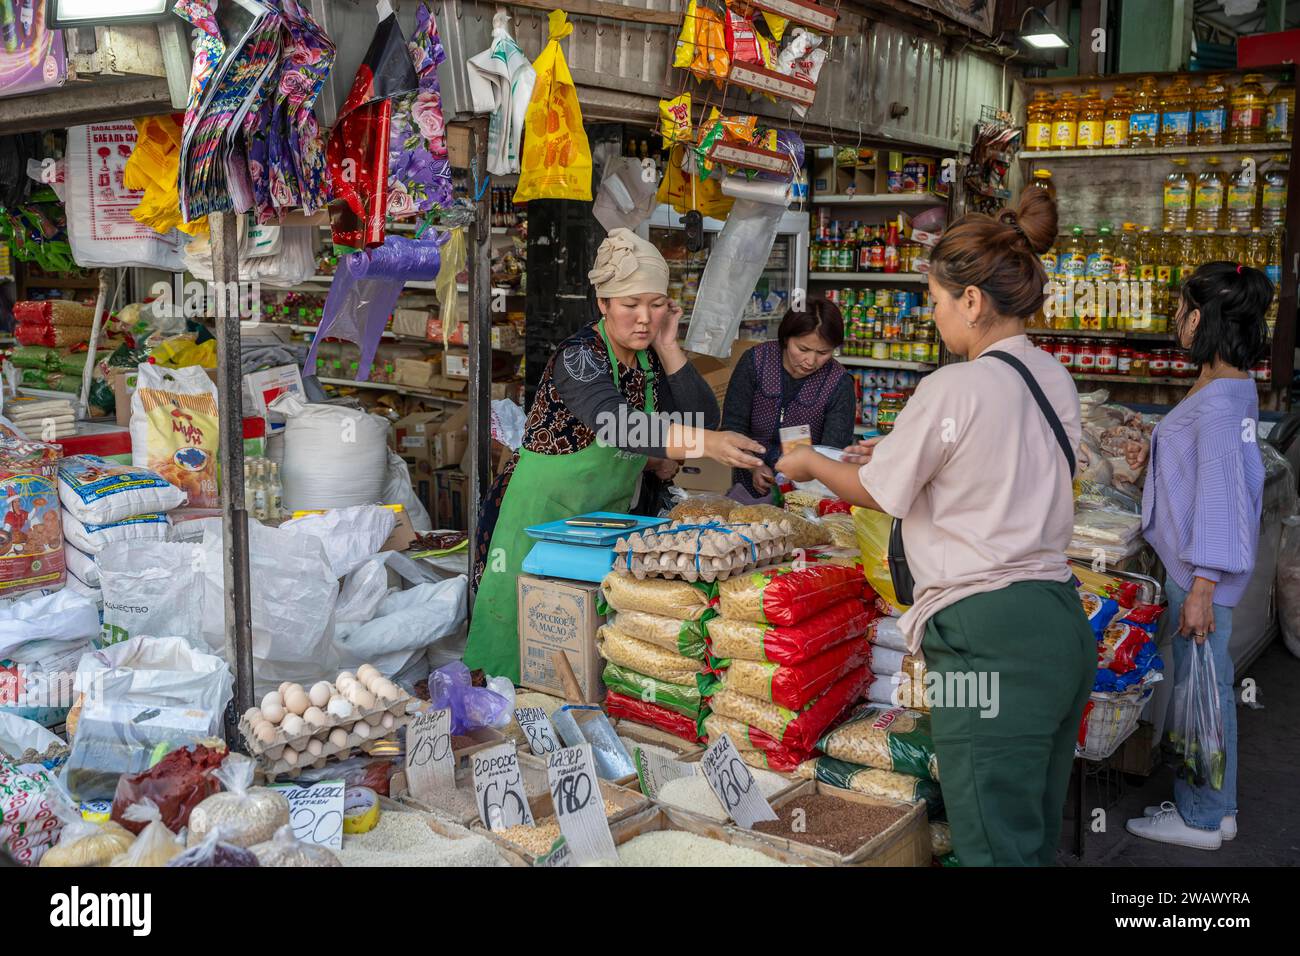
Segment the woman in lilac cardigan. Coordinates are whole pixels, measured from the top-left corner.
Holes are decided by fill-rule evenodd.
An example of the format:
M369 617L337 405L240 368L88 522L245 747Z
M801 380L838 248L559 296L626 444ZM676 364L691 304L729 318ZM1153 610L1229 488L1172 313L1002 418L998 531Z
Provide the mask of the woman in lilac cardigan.
M1209 644L1216 673L1223 723L1226 766L1221 788L1179 777L1175 783L1175 801L1148 808L1144 817L1128 821L1128 832L1152 840L1211 850L1236 836L1236 719L1233 664L1228 650L1233 608L1242 598L1254 567L1260 523L1264 469L1256 437L1258 410L1257 390L1248 370L1264 353L1268 341L1264 314L1274 289L1262 271L1228 262L1212 262L1199 267L1184 285L1176 322L1179 342L1202 368L1197 382L1184 399L1160 422L1153 434L1143 504L1143 533L1165 566L1169 626L1176 627L1173 655L1176 685L1187 681L1194 642Z

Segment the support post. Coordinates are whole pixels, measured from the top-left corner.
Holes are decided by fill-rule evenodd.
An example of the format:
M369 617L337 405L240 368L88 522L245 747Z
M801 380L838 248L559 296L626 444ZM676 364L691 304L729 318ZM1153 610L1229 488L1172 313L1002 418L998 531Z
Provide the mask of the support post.
M488 494L489 475L492 363L491 332L494 306L491 289L491 230L487 166L487 117L478 117L470 123L471 145L470 188L475 191L475 217L468 230L467 241L469 268L469 351L470 379L467 400L469 405L468 426L469 469L467 503L471 563L480 510ZM474 595L470 592L471 610Z
M238 743L237 723L240 715L253 705L253 656L252 649L248 519L245 511L240 317L239 313L238 216L228 212L209 216L216 308L215 323L218 355L217 380L219 417L219 457L223 542L223 583L226 656L234 676L234 698L226 716L226 738L232 748Z

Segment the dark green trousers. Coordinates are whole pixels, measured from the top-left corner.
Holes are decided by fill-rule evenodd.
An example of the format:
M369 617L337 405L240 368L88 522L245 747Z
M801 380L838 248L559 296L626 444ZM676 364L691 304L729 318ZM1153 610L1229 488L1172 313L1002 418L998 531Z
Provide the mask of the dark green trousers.
M1055 860L1079 724L1097 669L1096 641L1074 589L1067 583L1028 581L966 598L935 614L928 622L924 639L928 687L933 690L932 727L943 794L956 855L964 866L1050 866Z

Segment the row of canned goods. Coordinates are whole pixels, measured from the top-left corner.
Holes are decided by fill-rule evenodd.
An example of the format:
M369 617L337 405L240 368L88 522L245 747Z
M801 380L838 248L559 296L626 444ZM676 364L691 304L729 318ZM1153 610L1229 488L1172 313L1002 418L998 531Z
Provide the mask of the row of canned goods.
M1075 373L1110 374L1138 377L1195 378L1199 373L1199 367L1185 350L1169 348L1146 350L1126 346L1117 341L1048 337L1039 340L1039 347L1054 355L1064 367ZM1271 361L1263 360L1251 369L1252 378L1258 381L1272 382Z

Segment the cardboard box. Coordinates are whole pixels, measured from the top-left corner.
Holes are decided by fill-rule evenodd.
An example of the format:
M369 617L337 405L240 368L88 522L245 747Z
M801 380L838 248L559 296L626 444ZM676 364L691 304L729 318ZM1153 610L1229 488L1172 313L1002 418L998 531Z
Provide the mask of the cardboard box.
M395 512L396 522L393 531L379 551L392 551L403 552L410 548L417 538L409 515L403 506L392 506Z
M452 329L446 344L464 347L468 345L469 335L469 327L468 322L457 322ZM427 334L430 341L443 342L444 326L442 319L437 317L430 317L427 324Z
M467 353L461 353L447 352L444 357L443 368L443 375L450 378L469 379L470 369L469 357Z
M424 390L430 389L438 373L438 367L436 359L418 359L398 357L394 359L394 368L393 379L394 383Z
M674 481L677 486L689 491L725 494L733 487L732 468L709 459L692 459L684 462Z
M434 438L436 434L438 424L443 417L442 412L419 412L403 417L392 425L394 448L402 459L420 461L433 461L436 457Z
M272 421L283 421L283 415L268 412L268 405L280 395L286 393L294 394L305 403L306 401L300 371L296 365L285 365L246 374L243 378L244 398L244 414L249 415L257 415Z
M446 128L446 135L449 161L452 167L458 169L469 169L472 155L470 129L468 125L448 124Z
M432 388L435 395L448 398L463 400L468 389L468 378L452 378L445 375L435 375L432 381Z
M733 344L731 354L725 361L704 355L697 355L692 358L693 364L713 391L720 407L723 405L732 372L742 356L751 348L761 343L756 340L739 339Z
M131 411L131 396L137 388L138 370L130 367L112 370L111 383L114 392L116 421L118 425L129 426ZM204 369L210 379L215 385L217 378L216 369Z
M430 332L431 324L437 321L427 309L419 309L399 308L394 311L391 329L395 334L417 338L428 339L433 338Z
M434 507L431 512L432 523L436 529L468 531L468 480L466 475L458 469L453 468L433 471L434 497Z
M433 437L433 457L435 469L457 466L463 459L468 449L468 428L469 408L467 404L461 406L449 417L439 423Z
M491 330L491 347L496 350L509 351L515 351L521 349L524 343L515 326L507 324L508 325L494 325Z
M565 691L556 662L556 654L566 654L586 703L598 703L604 700L605 687L601 677L604 663L596 648L596 633L605 618L597 612L598 584L519 574L517 585L521 686L564 698Z
M510 400L522 406L523 394L523 382L519 380L504 382L493 382L491 388L491 399L495 401L500 400Z

